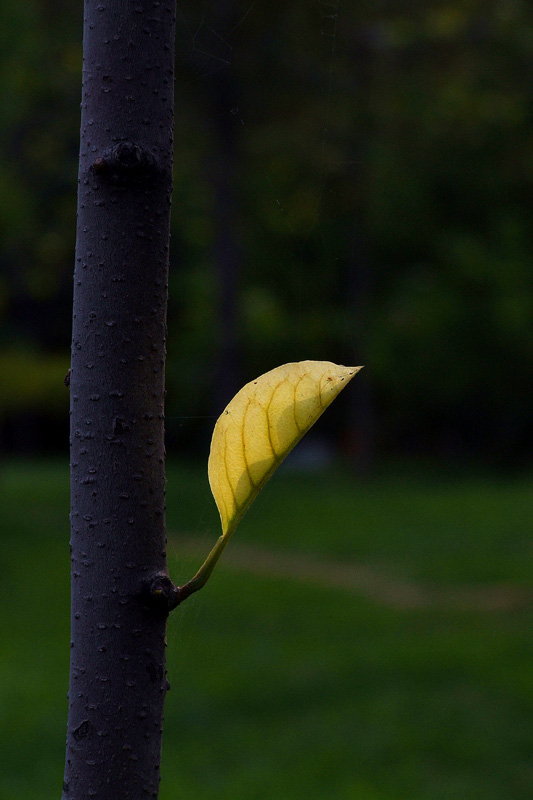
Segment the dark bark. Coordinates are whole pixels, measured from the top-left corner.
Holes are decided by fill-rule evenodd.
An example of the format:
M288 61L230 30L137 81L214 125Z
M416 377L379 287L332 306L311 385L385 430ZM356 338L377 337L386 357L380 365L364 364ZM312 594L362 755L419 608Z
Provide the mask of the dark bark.
M165 630L168 608L157 575L167 575L164 499L164 377L173 114L174 1L85 0L83 86L71 378L71 466L72 634L66 767L63 800L107 800L156 798L158 793L163 703L167 687L165 664Z

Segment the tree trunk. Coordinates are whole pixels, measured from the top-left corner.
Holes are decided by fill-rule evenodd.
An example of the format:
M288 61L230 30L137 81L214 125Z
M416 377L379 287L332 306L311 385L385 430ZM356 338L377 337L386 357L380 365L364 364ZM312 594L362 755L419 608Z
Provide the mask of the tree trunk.
M71 470L72 636L66 765L63 800L139 800L158 796L163 704L167 687L164 650L167 606L163 590L167 573L164 507L164 377L173 120L174 0L122 2L115 0L85 0L83 85L71 377Z

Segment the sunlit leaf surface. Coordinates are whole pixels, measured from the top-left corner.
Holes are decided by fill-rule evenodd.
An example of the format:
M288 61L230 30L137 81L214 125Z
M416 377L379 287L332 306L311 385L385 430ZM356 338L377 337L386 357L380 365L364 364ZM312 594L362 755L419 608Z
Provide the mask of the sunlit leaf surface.
M276 468L361 367L347 367L324 361L302 361L279 366L245 385L230 402L216 423L212 439L208 470L210 484L221 518L223 538L228 538L251 503Z

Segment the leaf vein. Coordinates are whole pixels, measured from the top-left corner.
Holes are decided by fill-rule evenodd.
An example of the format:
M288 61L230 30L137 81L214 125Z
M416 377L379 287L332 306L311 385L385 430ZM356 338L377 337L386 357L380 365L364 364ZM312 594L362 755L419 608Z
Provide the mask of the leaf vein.
M241 441L243 454L243 458L246 470L252 489L256 489L256 484L252 476L247 454L246 447L245 427L246 419L249 409L255 396L255 393L253 397L254 398L250 398L246 407L244 411L241 430L240 429L241 437Z
M274 446L272 438L271 431L270 411L272 402L275 394L277 390L278 386L276 386L273 391L271 395L265 408L265 411L267 419L267 433L269 445L272 451L275 460L278 458L278 454Z
M305 432L305 423L303 428L299 425L296 410L297 403L296 396L297 389L299 385L306 376L305 375L301 375L293 387L293 413L295 425L299 433Z
M236 493L231 482L228 469L227 454L227 446L228 448L227 435L228 429L226 428L224 432L224 467L226 478L231 494L233 498L235 510L238 511L238 505L237 500Z

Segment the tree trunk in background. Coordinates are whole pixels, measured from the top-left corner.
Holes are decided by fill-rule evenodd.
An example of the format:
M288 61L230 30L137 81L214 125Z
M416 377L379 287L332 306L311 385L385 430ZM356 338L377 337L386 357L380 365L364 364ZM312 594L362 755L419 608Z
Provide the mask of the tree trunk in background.
M352 355L353 363L366 365L366 334L374 285L372 257L364 233L361 219L362 213L358 203L351 218L343 219L344 227L351 238L346 241L346 266L341 280L353 323ZM372 365L362 373L362 379L348 406L347 429L344 445L345 452L355 469L363 475L371 473L375 462L377 430L377 419L372 384ZM347 52L350 58L353 97L355 104L364 109L368 101L369 88L374 80L375 62L375 52L372 46L373 29L362 29L358 26L354 29L345 32L346 39L351 45ZM362 136L362 130L354 129L351 134L354 138L347 142L354 161L354 171L349 179L358 186L357 195L368 191L368 186L373 184L365 173L367 158L365 154L370 144Z
M207 107L214 124L213 159L210 163L210 172L214 193L214 223L215 231L213 255L217 287L217 360L215 383L215 413L219 413L231 399L240 386L240 356L238 322L238 289L242 255L238 240L237 166L236 119L231 115L232 79L221 70L211 81Z
M166 608L156 603L149 589L153 575L167 574L164 508L164 376L172 149L175 4L173 0L124 2L116 0L85 0L84 57L71 379L72 625L70 688L64 800L139 800L158 795L163 705L166 690L165 649Z
M240 366L241 356L239 325L238 292L242 261L239 231L239 131L241 118L238 106L238 86L230 63L215 71L206 84L205 111L212 122L211 158L208 159L209 176L213 189L214 237L213 258L217 289L217 346L214 385L214 413L219 414L241 386ZM223 0L214 5L212 10L220 35L210 44L216 48L221 60L234 57L226 42L230 40L238 19L234 3L229 0Z
M345 290L353 320L354 333L353 346L353 355L354 363L365 363L364 333L370 300L372 276L368 252L356 221L352 221L352 241L347 260L347 269L345 275ZM358 391L348 404L347 429L344 446L345 452L356 469L364 475L371 473L375 459L375 413L371 379L365 376L365 380L361 381Z

